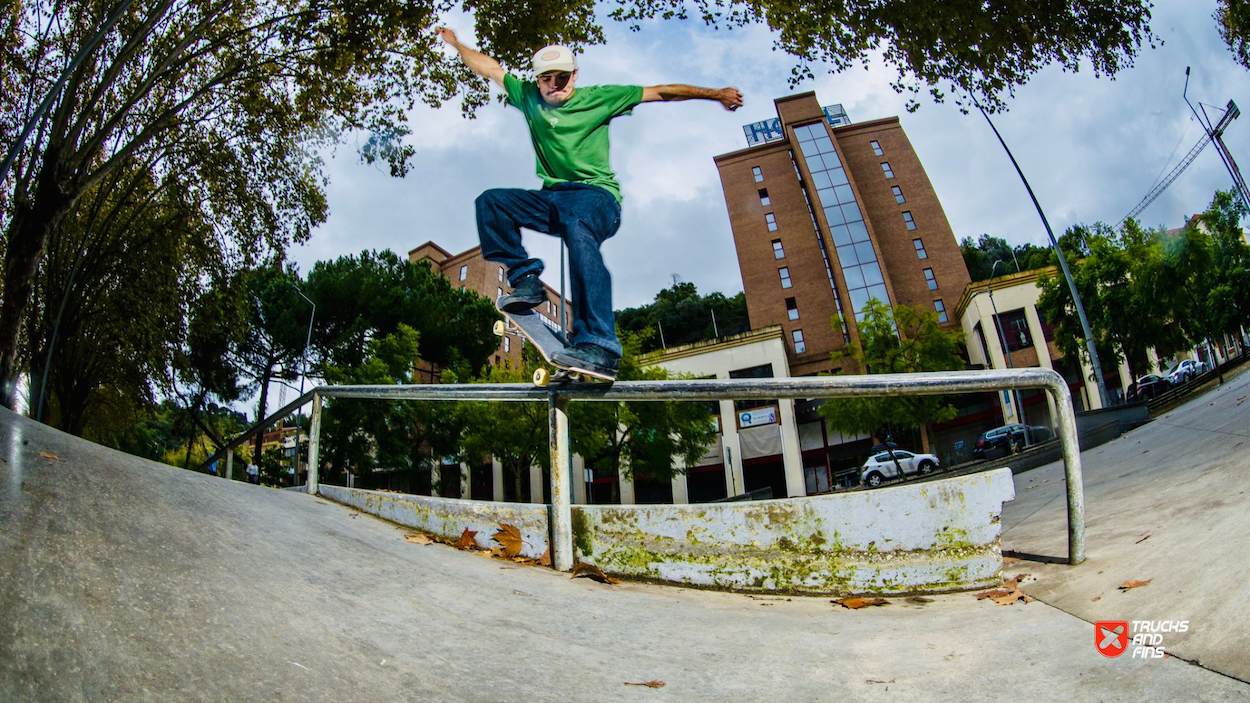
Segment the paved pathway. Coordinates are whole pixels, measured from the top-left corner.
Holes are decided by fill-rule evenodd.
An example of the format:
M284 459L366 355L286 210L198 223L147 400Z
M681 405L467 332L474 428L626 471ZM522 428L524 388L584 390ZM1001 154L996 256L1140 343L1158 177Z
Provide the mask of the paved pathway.
M1090 615L1071 603L1088 600L1083 584L1099 571L1100 602L1126 604L1113 613L1124 618L1155 617L1143 604L1172 591L1186 564L1103 565L1131 547L1159 554L1176 540L1160 526L1179 518L1196 531L1217 512L1221 517L1209 540L1183 542L1182 553L1225 568L1206 586L1202 609L1184 613L1161 609L1159 617L1189 617L1204 664L1240 672L1238 642L1244 642L1240 547L1242 497L1226 488L1236 467L1198 464L1188 474L1210 473L1205 505L1114 528L1115 505L1150 489L1166 497L1183 485L1141 461L1130 470L1103 458L1121 450L1111 446L1086 461L1091 477L1090 565L1081 568L1021 566L1042 576L1030 590L1055 602L1001 607L963 593L857 611L841 610L822 598L775 599L630 583L610 587L537 567L516 567L441 546L408 544L401 529L321 499L194 474L109 451L0 410L0 701L606 701L1079 700L1102 701L1250 699L1248 684L1178 659L1151 661L1105 658L1095 652ZM1041 553L1065 554L1063 524L1044 488L1023 490L1053 467L1020 475L1021 499L1006 516L1008 547ZM1154 577L1151 586L1125 594L1113 592L1119 580ZM1196 441L1187 452L1212 450L1218 443ZM663 679L660 690L623 685ZM1148 427L1119 442L1131 447ZM1121 473L1137 482L1116 489ZM1131 542L1148 530L1153 537L1137 546ZM1191 423L1179 410L1173 421Z

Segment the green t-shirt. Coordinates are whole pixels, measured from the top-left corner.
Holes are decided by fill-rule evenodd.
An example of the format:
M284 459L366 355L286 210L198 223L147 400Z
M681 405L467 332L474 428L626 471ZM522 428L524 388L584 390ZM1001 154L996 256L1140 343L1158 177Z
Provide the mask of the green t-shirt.
M642 86L599 85L576 88L572 97L565 104L558 107L549 106L542 99L536 83L522 81L510 74L505 74L504 83L509 102L522 111L528 123L536 157L536 170L546 186L572 181L606 188L621 202L621 190L609 163L609 123L613 118L630 113L633 107L642 101Z

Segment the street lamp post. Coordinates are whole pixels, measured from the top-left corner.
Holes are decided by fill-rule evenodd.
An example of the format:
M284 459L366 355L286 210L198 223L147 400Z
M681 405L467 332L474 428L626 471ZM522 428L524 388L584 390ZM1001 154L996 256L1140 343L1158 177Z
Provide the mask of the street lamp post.
M311 337L311 333L315 317L316 305L296 287L295 292L302 298L312 306L302 363L300 391L300 397L303 397L307 368L307 360ZM300 451L299 445L300 441L300 424L297 409L296 420L295 455L293 485L298 485L298 470Z
M995 259L991 271L991 275L986 284L986 291L989 298L1001 348L1008 368L1013 370L1014 366L1003 328L994 301L991 287L991 283L995 275L997 266L1003 261ZM1024 427L1026 445L1032 445L1030 429L1025 416L1022 398L1019 391L1013 390L1012 395L1021 423ZM1010 432L1008 437L1010 442Z
M1109 399L1105 384L1101 365L1084 307L1063 253L1059 246L1051 228L1038 201L1014 156L983 107L977 102L977 106L1005 150L1023 183L1042 221L1065 278L1074 303L1086 342L1087 352L1094 370L1096 384L1102 407L1110 407Z

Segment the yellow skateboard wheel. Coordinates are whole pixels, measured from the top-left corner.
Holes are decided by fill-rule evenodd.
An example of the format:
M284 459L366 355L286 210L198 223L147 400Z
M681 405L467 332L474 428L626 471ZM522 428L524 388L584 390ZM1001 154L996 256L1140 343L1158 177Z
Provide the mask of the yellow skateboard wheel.
M495 335L500 336L504 336L506 329L506 323L502 320L497 320L493 326L493 331Z
M548 370L544 368L535 369L533 376L533 384L539 387L546 387L550 380L550 376Z

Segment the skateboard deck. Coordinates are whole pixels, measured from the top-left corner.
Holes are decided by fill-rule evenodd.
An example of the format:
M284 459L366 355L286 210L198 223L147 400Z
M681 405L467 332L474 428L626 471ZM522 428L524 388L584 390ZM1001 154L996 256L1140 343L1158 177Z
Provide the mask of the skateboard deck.
M545 323L542 315L531 310L518 313L512 313L501 311L507 321L496 321L494 328L495 334L502 336L510 332L508 323L523 336L534 344L546 362L557 369L554 375L544 368L536 369L532 380L536 386L545 387L551 382L564 382L578 380L580 375L584 375L602 378L596 374L572 370L566 365L555 362L552 358L553 353L566 349L567 345L560 335Z

